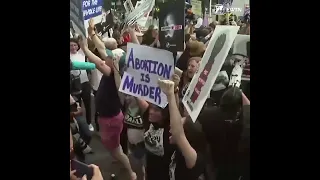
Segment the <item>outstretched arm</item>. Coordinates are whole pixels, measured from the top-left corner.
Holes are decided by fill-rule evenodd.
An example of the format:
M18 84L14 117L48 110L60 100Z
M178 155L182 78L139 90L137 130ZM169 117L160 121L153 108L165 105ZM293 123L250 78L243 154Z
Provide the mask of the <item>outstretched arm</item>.
M197 153L193 147L191 146L186 137L183 129L182 118L179 112L178 106L177 106L174 93L174 82L173 82L169 80L159 80L158 82L161 89L167 96L169 108L170 116L170 124L172 137L173 139L177 144L184 157L186 165L186 167L190 169L194 167L196 163L197 159Z

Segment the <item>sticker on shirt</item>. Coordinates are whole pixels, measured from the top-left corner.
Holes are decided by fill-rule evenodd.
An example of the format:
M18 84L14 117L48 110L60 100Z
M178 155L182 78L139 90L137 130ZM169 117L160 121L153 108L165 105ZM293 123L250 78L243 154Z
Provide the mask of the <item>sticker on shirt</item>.
M169 166L169 174L170 180L175 180L175 173L176 165L175 158L176 152L175 150L171 157L171 162Z
M150 124L148 132L147 130L144 135L145 147L149 152L154 154L158 156L162 156L164 155L163 138L164 128L155 129L153 125L151 124Z

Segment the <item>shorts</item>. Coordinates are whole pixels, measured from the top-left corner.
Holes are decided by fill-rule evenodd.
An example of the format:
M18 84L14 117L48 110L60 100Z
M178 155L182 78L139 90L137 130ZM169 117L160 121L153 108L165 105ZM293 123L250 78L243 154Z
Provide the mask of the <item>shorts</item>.
M107 150L112 151L120 146L120 135L122 131L123 127L124 117L122 112L120 111L121 112L117 115L113 117L99 117L98 120L99 125L100 129L100 134L102 143L105 147Z

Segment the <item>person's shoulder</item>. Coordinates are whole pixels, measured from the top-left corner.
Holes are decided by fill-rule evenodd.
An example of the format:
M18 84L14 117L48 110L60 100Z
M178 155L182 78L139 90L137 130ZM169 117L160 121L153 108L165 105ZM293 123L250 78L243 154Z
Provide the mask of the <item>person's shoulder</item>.
M215 107L205 107L200 113L197 119L201 124L208 122L206 121L211 121L216 115L217 113L218 115L219 110L217 106L213 106Z

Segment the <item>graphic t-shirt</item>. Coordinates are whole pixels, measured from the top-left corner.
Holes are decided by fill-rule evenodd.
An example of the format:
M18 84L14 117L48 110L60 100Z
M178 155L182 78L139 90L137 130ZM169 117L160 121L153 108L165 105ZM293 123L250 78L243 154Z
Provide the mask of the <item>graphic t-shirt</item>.
M164 126L160 126L156 124L151 124L148 120L149 109L143 114L144 126L145 128L144 139L146 151L146 179L151 180L169 180L169 169L170 159L175 147L169 143L169 135L170 137L169 129L169 125Z
M142 118L140 115L140 110L136 102L136 99L132 97L132 99L130 96L130 100L125 102L129 104L128 105L125 115L124 123L128 124L127 125L127 130L128 140L130 144L137 144L144 141L144 126Z

